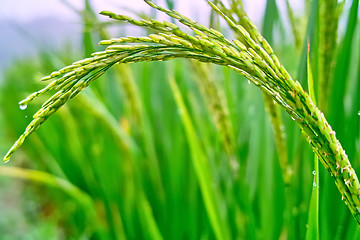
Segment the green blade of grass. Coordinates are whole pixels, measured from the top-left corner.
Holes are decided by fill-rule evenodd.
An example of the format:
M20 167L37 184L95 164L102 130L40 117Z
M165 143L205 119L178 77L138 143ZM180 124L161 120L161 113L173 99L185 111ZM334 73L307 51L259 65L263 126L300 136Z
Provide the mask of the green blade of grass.
M302 41L299 29L299 27L297 24L296 20L294 16L294 12L291 6L290 5L289 0L286 0L286 5L287 9L288 17L289 18L295 42L295 46L297 50L301 50L301 46L302 42L300 41Z
M89 88L88 91L79 98L84 107L88 109L95 116L106 126L113 132L118 141L124 148L128 149L135 155L140 156L138 155L142 153L139 147L130 135L118 124L116 120L102 103L93 93Z
M316 100L314 87L314 83L312 71L312 67L310 61L310 44L308 41L307 60L307 71L308 87L308 91L312 101L316 104Z
M155 220L154 217L151 207L149 203L146 199L143 193L142 194L141 192L139 202L140 200L140 209L139 209L143 215L141 218L144 225L144 228L148 230L147 234L148 234L150 239L157 240L162 240L163 238L162 236Z
M313 0L315 1L311 1L311 7L307 25L305 40L304 42L303 40L303 47L302 51L301 56L298 73L298 80L301 84L306 83L307 75L306 67L307 65L307 40L309 40L311 45L313 46L315 45L316 37L315 35L316 31L316 22L318 14L318 10L319 0Z
M319 4L319 43L319 60L318 83L318 93L317 91L319 107L322 111L326 112L328 97L329 88L331 85L331 76L333 67L334 59L335 61L334 55L336 48L337 34L339 14L338 0L321 0Z
M198 180L204 201L211 224L217 239L231 239L230 234L229 226L224 219L219 208L219 201L218 196L213 186L214 182L211 175L209 167L209 163L203 151L200 143L198 139L191 119L182 97L182 96L177 84L172 77L170 80L170 85L174 95L175 100L178 106L184 126L191 151L192 160L194 167Z
M83 31L83 39L84 53L84 57L89 57L94 51L95 50L93 42L92 29L93 24L92 19L96 18L93 11L89 0L85 0L84 3L85 3L85 7L83 17L83 24L84 22Z
M5 176L17 178L30 181L36 183L40 183L51 187L56 188L62 191L71 197L79 203L79 205L83 207L84 212L88 219L88 222L86 231L89 236L98 226L97 218L97 214L95 211L95 206L93 201L91 197L76 186L66 180L62 178L56 177L48 173L41 171L26 169L15 167L6 167L2 166L0 169L0 175Z
M314 154L314 169L313 173L314 177L313 186L311 196L308 216L308 220L306 236L307 240L319 239L319 162L318 158L316 154ZM310 59L310 46L308 42L307 61L307 68L308 88L309 94L314 104L316 101L315 97L314 84L311 66Z

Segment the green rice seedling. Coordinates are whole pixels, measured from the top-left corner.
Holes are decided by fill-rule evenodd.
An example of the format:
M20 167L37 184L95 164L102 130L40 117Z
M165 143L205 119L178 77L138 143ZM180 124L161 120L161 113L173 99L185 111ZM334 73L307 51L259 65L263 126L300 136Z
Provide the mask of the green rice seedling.
M19 103L25 106L38 97L51 90L58 91L44 103L24 132L5 156L4 160L8 161L13 153L23 144L24 140L54 113L62 107L68 100L72 99L115 64L119 64L154 61L164 61L176 58L185 58L224 66L233 70L246 78L265 93L272 97L291 117L295 121L323 165L335 179L335 183L345 202L358 223L360 222L359 182L356 174L350 163L344 150L327 121L310 97L303 89L300 83L292 78L273 51L270 45L260 34L253 23L246 16L242 18L240 25L213 2L208 2L212 9L228 23L231 28L239 37L233 41L229 40L220 32L197 23L175 11L163 8L150 1L146 0L149 5L175 19L181 24L185 25L192 33L187 33L171 22L161 22L157 20L139 20L107 11L103 11L101 14L122 22L126 22L138 26L153 29L157 33L144 37L126 37L104 40L99 43L107 47L104 51L93 53L91 57L75 62L71 65L54 72L41 80L54 80L43 89L32 94ZM217 237L230 238L230 231L217 226L220 213L208 206L216 205L216 201L208 187L201 183L201 189L211 222ZM193 130L188 120L183 119L186 125L188 138L192 139L192 146L198 145L195 141ZM200 149L192 149L194 156L204 161ZM173 90L177 98L177 104L181 106L181 97L173 84ZM151 223L154 238L159 238L159 230ZM151 216L146 199L142 203L143 209L148 209L147 216Z

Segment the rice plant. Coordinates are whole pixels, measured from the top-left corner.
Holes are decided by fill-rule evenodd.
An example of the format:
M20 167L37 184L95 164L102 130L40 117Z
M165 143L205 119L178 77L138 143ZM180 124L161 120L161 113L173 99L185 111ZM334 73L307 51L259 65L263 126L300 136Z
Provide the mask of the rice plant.
M327 100L332 93L334 100L339 92L330 93L332 84L338 84L339 65L332 68L335 57L336 32L341 6L337 1L314 1L309 18L318 17L320 29L318 37L319 51L318 71L314 73L316 86L312 87L312 77L307 77L310 93L286 70L272 48L243 10L241 1L231 1L230 5L221 1L207 1L214 14L225 22L236 38L231 40L218 30L207 27L190 19L178 12L160 6L149 0L144 0L148 5L172 18L173 22L150 19L137 19L107 11L99 13L115 21L134 25L153 31L149 36L112 38L100 41L99 45L105 47L105 51L93 52L90 57L75 62L42 78L41 81L51 81L46 87L31 94L19 103L21 108L25 108L34 100L51 91L56 92L43 103L19 138L4 157L5 163L22 146L25 140L56 112L61 109L62 123L73 141L68 143L77 155L72 163L57 162L63 170L66 164L80 166L84 178L78 186L87 186L84 193L78 188L39 172L29 172L3 167L1 174L33 179L38 176L44 184L58 186L91 210L85 233L100 238L148 238L153 239L184 238L248 239L269 238L296 238L295 207L294 185L302 183L297 170L302 163L290 159L289 155L295 159L302 158L293 153L288 153L288 148L285 134L291 135L291 126L284 130L284 117L278 106L294 121L315 154L334 181L344 203L356 221L360 225L360 183L345 151L323 113L315 103L315 97L319 98L319 106L326 112L330 111L332 102ZM263 154L247 159L238 136L240 125L235 117L236 110L233 94L242 96L243 92L234 92L229 86L244 78L261 90L274 134L278 162L274 168ZM127 64L132 63L166 61L175 59L189 59L196 76L195 84L181 79L179 71L186 66L174 60L158 78L167 78L170 84L166 91L170 92L180 117L166 124L167 130L162 133L156 122L162 119L153 117L146 98L147 83L136 83L135 74ZM76 120L66 109L65 103L77 96L83 111L95 118L112 137L103 140L120 152L108 152L110 158L117 157L106 163L96 162L86 166L85 143L80 142L82 129L76 130ZM95 80L112 71L118 76L129 117L119 124L103 100L99 90L91 87L78 96L86 87L96 84ZM267 210L266 215L259 214L250 206L258 202L265 214L267 194L271 194L265 188L266 177L279 178L287 203L278 214L275 209ZM317 196L320 171L314 173L315 183L307 220L309 231L304 224L298 237L319 238L320 229L317 222L322 205ZM180 202L176 197L185 188L178 182L186 179L185 164L178 161L189 158L192 168L187 185L189 193L183 198L190 204L185 207L188 214L184 217L169 223L170 215L167 211ZM353 0L349 17L350 33L346 33L343 48L346 48L346 40L350 41L358 22L358 2ZM208 121L201 121L202 114L195 96L190 94L193 86L200 90L202 99L210 117ZM123 176L117 178L116 171L97 182L107 174L101 171L101 164L115 165ZM219 65L223 68L225 87L219 86L212 77ZM266 228L266 220L274 218L277 213L283 224ZM358 160L358 135L353 134L352 156ZM253 139L260 148L264 138L258 129ZM307 68L299 73L311 75L313 66L307 54ZM169 171L175 176L167 176L166 170L178 167L183 172ZM265 176L259 183L252 184L259 175L258 171ZM182 136L172 139L171 128ZM165 147L159 150L162 145L173 145L182 151L172 152L177 148ZM189 214L200 203L202 211ZM117 186L119 179L127 181L122 188ZM137 233L134 222L140 222L141 231ZM191 222L180 231L182 220ZM71 182L76 180L68 173L63 175ZM105 191L107 185L114 186L114 192ZM347 50L343 49L339 56L344 58ZM181 210L177 208L175 216L181 216ZM357 236L357 228L348 237ZM328 11L335 13L335 17L329 18ZM264 144L264 151L271 152L270 148ZM186 142L188 147L180 147L182 142ZM144 64L143 74L149 73ZM259 121L253 128L261 128ZM336 232L341 237L342 228ZM213 130L206 130L213 123ZM172 165L171 158L178 159ZM310 48L317 43L312 40ZM330 112L330 117L334 118L335 114ZM252 164L249 159L258 161ZM330 217L331 213L321 215ZM257 108L264 108L260 103Z

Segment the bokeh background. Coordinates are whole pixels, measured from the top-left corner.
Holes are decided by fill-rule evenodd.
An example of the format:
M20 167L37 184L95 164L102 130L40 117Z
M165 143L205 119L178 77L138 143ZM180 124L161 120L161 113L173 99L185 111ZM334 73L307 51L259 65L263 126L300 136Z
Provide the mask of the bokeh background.
M286 141L284 149L291 169L291 181L285 182L280 164L272 126L261 91L229 69L180 60L174 60L166 63L142 63L116 67L99 79L47 121L36 133L31 136L9 162L0 166L0 239L216 239L214 226L209 219L209 209L205 206L196 166L197 159L192 153L193 143L188 139L181 117L184 111L188 111L196 133L199 150L207 160L201 169L210 173L208 185L216 199L221 228L232 239L305 239L308 220L310 196L313 185L314 155L295 124L281 111ZM41 97L22 111L17 103L31 93L45 86L39 79L94 52L102 49L96 43L102 38L150 34L147 30L111 21L97 14L103 9L136 17L147 17L170 20L166 16L158 13L141 1L88 0L68 1L23 1L3 1L0 11L0 156L4 155L31 120L32 116L47 98ZM358 0L341 0L335 52L332 57L331 78L325 114L345 149L356 171L360 170L360 62L359 58L360 32ZM262 0L242 2L247 13L274 48L277 55L288 71L306 87L306 40L310 41L315 84L319 71L320 41L318 1L288 1ZM320 239L358 239L359 228L343 202L331 177L320 165ZM205 81L218 92L221 101L220 108L228 112L235 144L233 157L241 169L234 175L228 154L222 143L221 136L214 123L214 109L203 90ZM232 34L222 21L211 21L210 7L202 0L175 1L156 1L163 6L169 6L205 25L211 24L232 39ZM174 99L174 90L170 87L169 79L175 80L187 109L181 109Z

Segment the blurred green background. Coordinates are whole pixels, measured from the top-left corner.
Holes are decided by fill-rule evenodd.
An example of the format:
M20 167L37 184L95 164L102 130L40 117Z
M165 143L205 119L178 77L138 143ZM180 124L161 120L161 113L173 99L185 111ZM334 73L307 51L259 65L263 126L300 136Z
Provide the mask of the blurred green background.
M313 186L314 155L298 128L285 112L281 112L286 140L282 149L276 149L273 127L261 91L233 71L222 67L200 64L184 60L173 60L168 62L142 63L114 67L55 114L34 134L29 137L23 146L8 163L0 166L0 239L217 239L220 235L224 239L304 239L307 229L310 197ZM289 5L285 10L280 8L275 0L267 0L259 28L273 47L283 65L306 89L306 41L310 42L312 63L317 97L324 91L317 81L328 71L327 96L320 107L336 133L358 174L360 165L360 47L359 2L348 0L328 12L331 23L339 21L327 68L322 67L324 32L321 26L321 1L303 1L304 9L299 13ZM22 111L17 103L31 93L45 86L39 79L98 50L97 41L106 38L133 35L125 25L112 22L100 22L89 1L85 1L84 9L77 9L81 20L82 33L56 48L39 46L35 54L25 54L8 64L0 79L0 153L2 157L31 120L32 116L46 99L42 97ZM321 239L359 239L359 228L342 200L331 176L320 166L320 197L319 218ZM278 152L285 154L288 161L289 179L284 180ZM220 24L215 15L210 20L205 18L203 24L209 24L225 33L230 31ZM176 10L177 1L160 2ZM30 38L31 32L23 31L24 38ZM218 128L219 119L226 123Z

